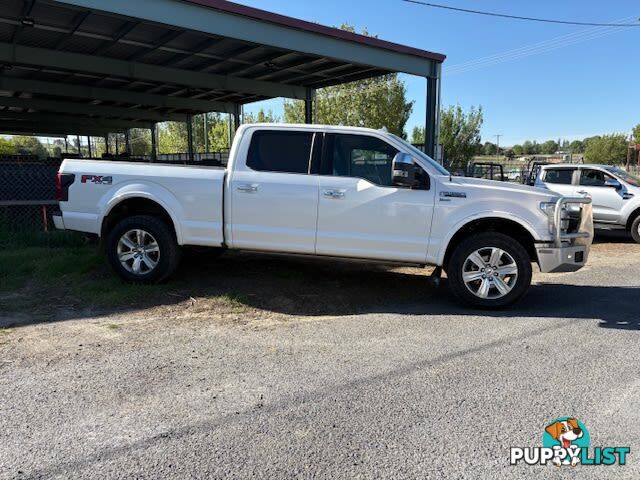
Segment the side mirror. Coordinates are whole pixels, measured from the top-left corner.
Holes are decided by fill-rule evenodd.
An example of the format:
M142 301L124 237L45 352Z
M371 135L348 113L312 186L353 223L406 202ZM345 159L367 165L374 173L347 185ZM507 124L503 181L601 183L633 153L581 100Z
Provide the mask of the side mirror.
M618 190L622 189L622 185L618 180L614 179L607 179L605 182L605 186L607 187L614 188L617 190Z
M394 185L412 188L418 185L418 182L416 176L418 169L414 163L413 158L410 154L400 152L395 155L392 164L392 182Z

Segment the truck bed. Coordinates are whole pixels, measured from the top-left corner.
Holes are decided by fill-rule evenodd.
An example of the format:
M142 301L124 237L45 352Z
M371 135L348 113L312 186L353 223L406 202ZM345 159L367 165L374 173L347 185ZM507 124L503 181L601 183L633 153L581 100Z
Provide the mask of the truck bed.
M174 222L178 244L185 245L219 246L223 244L223 192L225 173L224 167L183 165L80 159L65 159L60 168L62 174L75 174L75 179L69 188L69 201L60 201L60 208L64 215L64 228L68 229L100 234L102 226L102 219L117 205L130 198L146 198L159 204L171 217Z

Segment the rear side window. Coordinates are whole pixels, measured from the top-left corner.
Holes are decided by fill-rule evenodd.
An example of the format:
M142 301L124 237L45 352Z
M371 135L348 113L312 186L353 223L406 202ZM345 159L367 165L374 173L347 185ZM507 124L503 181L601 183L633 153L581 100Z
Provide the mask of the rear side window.
M548 183L556 184L560 184L571 185L574 169L548 169L545 173L544 181Z
M325 136L322 174L338 176L363 178L374 184L382 186L392 186L392 162L394 157L399 151L379 138L363 135L331 134Z
M247 166L254 170L259 171L293 173L304 174L308 173L313 137L313 132L275 131L258 131L253 134L247 160Z

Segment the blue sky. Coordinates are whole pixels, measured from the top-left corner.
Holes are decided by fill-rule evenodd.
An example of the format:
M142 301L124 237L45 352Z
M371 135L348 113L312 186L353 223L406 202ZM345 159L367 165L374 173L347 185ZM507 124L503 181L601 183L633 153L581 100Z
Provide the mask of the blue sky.
M281 0L235 0L247 5L331 26L350 23L359 31L364 27L383 39L445 54L447 58L443 68L442 105L459 104L463 106L482 105L485 115L483 141L495 141L494 134L502 134L501 145L510 145L529 139L541 141L560 138L574 139L599 134L617 132L628 133L640 120L640 59L640 27L621 29L541 24L466 14L408 4L399 0L324 0L320 2ZM602 1L598 0L485 0L481 2L468 0L439 0L444 4L465 8L479 9L517 15L590 22L637 22L640 15L640 4L635 0ZM405 75L409 98L417 102L406 130L424 122L425 100L425 80ZM261 105L281 114L282 100L272 100ZM480 64L469 64L494 54L500 56Z

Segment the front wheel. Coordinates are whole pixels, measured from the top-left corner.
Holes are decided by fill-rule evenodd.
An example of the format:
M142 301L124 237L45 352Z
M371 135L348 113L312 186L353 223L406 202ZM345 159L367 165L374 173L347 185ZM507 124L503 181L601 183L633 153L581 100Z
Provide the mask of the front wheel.
M530 258L525 248L517 241L511 237L500 233L488 232L472 235L456 246L450 258L447 268L447 273L451 290L456 298L469 305L484 308L500 308L511 304L524 295L531 283L532 271Z
M159 218L152 216L140 215L125 218L116 224L107 237L106 250L108 260L115 272L125 280L138 283L156 283L166 279L176 268L181 254L173 232L169 226Z

